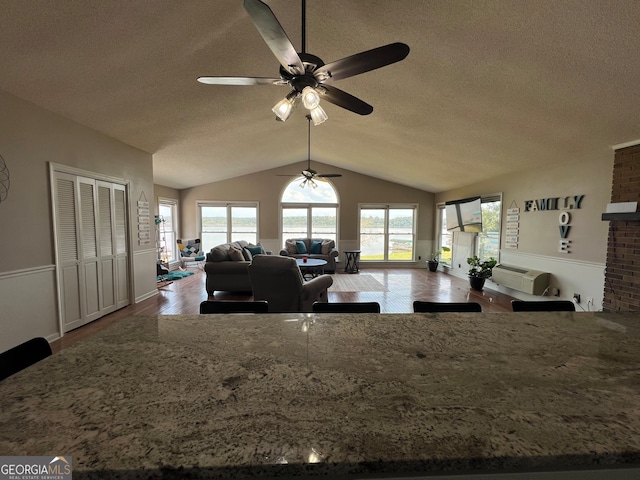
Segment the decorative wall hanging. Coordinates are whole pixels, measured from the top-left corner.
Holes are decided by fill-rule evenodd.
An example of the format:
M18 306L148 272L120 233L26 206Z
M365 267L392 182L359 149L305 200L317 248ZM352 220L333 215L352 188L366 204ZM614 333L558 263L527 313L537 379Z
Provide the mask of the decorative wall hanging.
M519 227L520 209L514 199L511 203L510 208L507 209L506 225L505 248L518 249L519 231Z
M10 185L10 177L9 170L2 156L0 154L0 203L5 200L8 196Z
M143 190L137 204L138 226L138 241L139 245L149 245L151 240L150 235L151 232L150 227L150 219L149 204Z

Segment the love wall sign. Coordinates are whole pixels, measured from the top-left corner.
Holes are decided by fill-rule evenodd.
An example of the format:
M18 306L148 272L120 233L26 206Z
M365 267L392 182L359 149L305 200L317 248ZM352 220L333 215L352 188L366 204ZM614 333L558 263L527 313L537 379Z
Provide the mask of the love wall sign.
M548 211L553 210L561 211L558 218L560 239L558 252L567 254L570 253L571 242L568 238L571 227L571 217L570 210L580 209L584 195L572 195L574 196L556 197L532 200L525 200L524 205L524 212Z

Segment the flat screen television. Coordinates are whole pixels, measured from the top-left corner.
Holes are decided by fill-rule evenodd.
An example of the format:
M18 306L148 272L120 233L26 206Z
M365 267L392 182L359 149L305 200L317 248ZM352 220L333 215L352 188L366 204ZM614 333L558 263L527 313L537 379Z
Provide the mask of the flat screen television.
M473 197L464 199L447 202L445 204L447 231L478 232L482 232L482 220L481 197Z

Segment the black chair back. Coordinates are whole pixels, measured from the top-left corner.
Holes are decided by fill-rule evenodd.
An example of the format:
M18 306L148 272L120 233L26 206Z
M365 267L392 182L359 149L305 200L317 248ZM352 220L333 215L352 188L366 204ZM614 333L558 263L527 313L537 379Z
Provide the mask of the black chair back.
M42 337L38 337L27 341L1 354L0 355L0 381L26 368L51 355L52 351L48 341Z
M268 301L203 301L200 305L200 314L212 314L235 313L268 313Z
M481 305L475 302L440 302L418 301L413 301L413 308L414 312L419 313L460 312L482 312Z
M532 301L512 300L511 304L513 312L520 312L567 311L575 311L575 306L573 302L569 300Z
M314 313L380 313L380 304L377 302L335 302L331 303L321 302L314 303L312 308Z

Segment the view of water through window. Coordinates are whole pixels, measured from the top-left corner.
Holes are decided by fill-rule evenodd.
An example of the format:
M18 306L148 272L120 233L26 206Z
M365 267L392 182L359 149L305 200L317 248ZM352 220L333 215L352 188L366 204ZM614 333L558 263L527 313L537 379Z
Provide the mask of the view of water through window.
M324 181L316 181L317 188L300 187L302 176L289 183L282 196L282 240L293 238L313 238L332 239L337 242L338 211L337 202L337 195L331 183Z
M415 208L393 208L385 207L383 208L361 208L360 213L360 257L362 261L385 260L394 261L413 260L414 252L415 220Z

